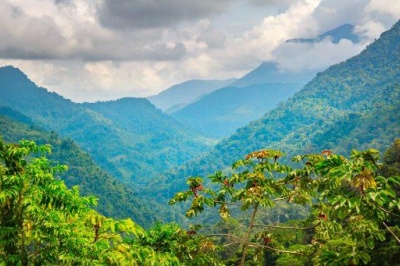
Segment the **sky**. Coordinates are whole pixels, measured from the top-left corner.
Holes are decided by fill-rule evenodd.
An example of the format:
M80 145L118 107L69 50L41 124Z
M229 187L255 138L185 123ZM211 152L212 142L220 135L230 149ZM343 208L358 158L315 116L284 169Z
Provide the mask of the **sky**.
M390 28L400 17L400 0L200 0L0 0L0 66L10 65L20 68L35 83L76 102L90 102L108 100L124 97L144 97L156 94L172 85L192 79L220 79L239 78L265 61L276 62L282 71L322 70L357 54L384 31ZM329 39L316 43L286 43L288 39L313 37L346 23L353 24L362 41L357 44L345 39L334 45Z

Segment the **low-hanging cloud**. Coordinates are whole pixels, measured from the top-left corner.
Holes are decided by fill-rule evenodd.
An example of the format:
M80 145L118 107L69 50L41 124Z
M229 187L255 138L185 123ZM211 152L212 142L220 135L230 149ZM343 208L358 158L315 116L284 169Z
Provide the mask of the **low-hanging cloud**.
M363 43L354 43L350 40L344 39L337 43L333 43L328 39L323 40L323 41L315 43L286 43L282 45L274 51L276 61L281 69L294 72L305 71L314 71L316 72L321 71L334 64L339 63L361 52L367 44Z

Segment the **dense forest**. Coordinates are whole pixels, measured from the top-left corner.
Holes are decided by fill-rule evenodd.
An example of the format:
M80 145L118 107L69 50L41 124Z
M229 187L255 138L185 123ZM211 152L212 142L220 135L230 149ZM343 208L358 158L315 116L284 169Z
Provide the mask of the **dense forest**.
M200 177L188 178L188 190L178 193L170 200L170 204L188 200L192 203L186 213L188 217L199 215L211 208L218 208L221 222L203 229L198 225L186 230L175 224L156 224L146 231L130 219L117 220L103 216L94 210L97 200L92 196L81 197L77 187L67 188L64 182L54 176L66 170L66 166L54 164L44 156L52 150L49 145L38 145L30 140L7 144L0 141L0 260L7 265L215 265L356 265L360 264L379 265L396 265L400 250L400 231L397 225L400 214L400 138L385 153L383 164L379 160L379 152L371 149L362 152L353 150L350 158L334 154L328 149L319 154L296 155L292 160L297 163L296 169L280 163L283 152L275 150L262 150L253 152L233 164L233 172L230 176L218 172L209 178L213 185L207 186ZM284 223L267 223L259 217L263 210L272 208L281 201L294 205L306 205L311 211L304 220L291 220Z

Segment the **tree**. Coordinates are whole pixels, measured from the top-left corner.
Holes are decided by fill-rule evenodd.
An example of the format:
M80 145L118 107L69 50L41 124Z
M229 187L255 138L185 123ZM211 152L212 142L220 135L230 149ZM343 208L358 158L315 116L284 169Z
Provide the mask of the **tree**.
M169 203L173 204L191 199L191 205L186 214L190 218L204 211L205 207L218 207L221 217L226 220L231 210L239 207L243 211L251 210L251 215L244 235L218 234L230 239L232 243L238 243L241 247L239 265L245 265L250 250L253 259L261 261L265 258L258 255L261 251L283 254L279 264L284 266L283 257L289 262L294 255L312 259L313 263L335 265L367 263L371 260L371 252L373 252L377 242L385 241L387 231L395 241L400 242L395 232L398 228L391 228L386 223L393 216L399 215L400 201L393 190L393 186L400 183L400 177L394 176L387 178L379 175L378 152L371 149L361 152L353 151L350 160L326 150L319 154L312 154L293 157L293 161L302 164L296 169L278 162L283 153L275 150L263 150L251 153L244 159L233 164L233 173L229 175L218 172L209 178L210 182L205 185L200 177L188 178L189 190L177 193ZM303 222L304 226L287 226L266 224L263 229L257 229L255 225L256 216L260 208L272 208L277 201L285 201L292 204L311 205L310 219ZM274 240L274 229L303 231L304 240L289 246Z
M44 155L52 150L48 145L39 146L31 141L22 141L18 144L6 144L0 140L0 264L11 265L180 265L193 260L195 265L219 265L212 255L217 247L208 239L191 234L181 229L176 225L157 225L147 232L130 219L117 220L104 216L93 209L96 202L95 197L80 197L78 187L67 188L63 181L55 178L55 174L65 170L67 166L53 165Z

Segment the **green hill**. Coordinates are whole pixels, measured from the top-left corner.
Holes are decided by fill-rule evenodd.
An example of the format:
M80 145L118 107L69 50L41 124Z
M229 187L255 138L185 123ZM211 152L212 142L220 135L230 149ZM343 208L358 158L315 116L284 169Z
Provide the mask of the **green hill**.
M50 144L52 147L52 152L48 157L55 163L60 163L68 166L68 171L64 173L60 176L66 183L70 187L78 185L82 195L95 195L99 200L97 210L105 215L117 218L124 218L129 217L144 226L149 226L157 220L164 219L158 215L154 204L151 208L148 200L145 204L136 192L107 173L97 166L90 156L75 144L73 140L59 137L55 132L48 133L31 124L20 123L29 119L21 114L9 108L0 108L0 134L6 142L17 142L23 139L33 140L40 144Z
M18 69L11 67L2 67L0 71L0 106L8 107L21 113L30 119L37 125L49 131L54 130L64 137L70 137L89 153L100 166L115 176L128 182L134 181L136 185L144 183L149 177L158 175L169 168L192 159L209 148L209 140L190 130L155 108L147 99L140 99L128 98L115 101L90 104L77 104L43 88L39 88Z

